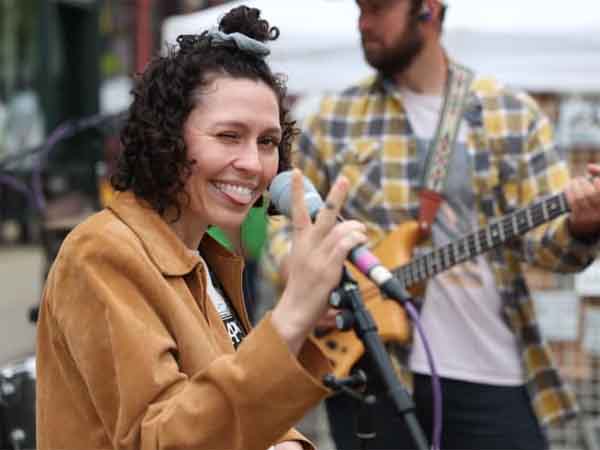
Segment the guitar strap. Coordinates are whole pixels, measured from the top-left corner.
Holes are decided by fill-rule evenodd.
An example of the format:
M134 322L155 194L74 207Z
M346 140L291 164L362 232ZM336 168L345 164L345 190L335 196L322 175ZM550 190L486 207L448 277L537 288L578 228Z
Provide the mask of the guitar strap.
M431 143L425 165L423 176L423 188L419 196L420 204L419 221L422 237L428 236L434 219L442 200L442 193L446 183L450 158L455 147L461 119L467 102L467 98L474 75L470 69L450 61L448 71L443 108L439 120L435 136Z

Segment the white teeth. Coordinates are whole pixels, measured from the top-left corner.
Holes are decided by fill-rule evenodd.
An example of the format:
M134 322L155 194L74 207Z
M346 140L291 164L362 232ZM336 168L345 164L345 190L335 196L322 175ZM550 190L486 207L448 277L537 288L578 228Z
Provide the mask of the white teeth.
M215 183L215 185L220 191L237 193L237 194L249 196L253 194L253 190L246 187L241 186L237 185L222 183Z

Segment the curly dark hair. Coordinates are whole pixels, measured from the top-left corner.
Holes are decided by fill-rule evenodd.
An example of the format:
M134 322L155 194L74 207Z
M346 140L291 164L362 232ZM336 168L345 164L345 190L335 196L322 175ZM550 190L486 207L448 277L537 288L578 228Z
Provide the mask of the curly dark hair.
M273 73L267 63L257 55L240 49L235 44L213 43L210 34L206 31L199 35L187 35L178 37L179 48L170 47L167 55L154 58L143 72L137 75L132 93L134 97L120 137L123 150L119 157L116 170L111 179L112 188L120 191L129 190L147 201L161 216L173 209L177 221L181 213L181 201L189 201L184 185L191 172L191 168L195 161L188 160L183 135L183 126L188 116L196 104L200 89L220 75L262 81L273 90L277 97L279 106L279 119L282 130L282 139L278 149L279 155L278 173L291 167L291 145L293 138L298 132L294 121L288 119L289 111L286 105L286 80L282 75ZM278 39L279 30L260 17L260 9L239 6L231 10L220 20L219 30L228 34L238 32L261 42Z

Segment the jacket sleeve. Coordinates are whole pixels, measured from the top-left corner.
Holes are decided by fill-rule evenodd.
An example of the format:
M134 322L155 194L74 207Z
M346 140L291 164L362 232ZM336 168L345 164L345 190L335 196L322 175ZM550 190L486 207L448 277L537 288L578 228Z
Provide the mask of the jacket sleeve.
M154 307L160 296L166 295L163 277L136 246L122 239L118 240L107 233L70 242L54 269L52 285L48 289L49 310L56 323L99 417L115 448L148 450L178 448L217 450L264 450L281 438L297 421L328 392L317 379L329 368L318 350L309 343L304 346L298 358L294 357L274 328L269 314L246 337L235 353L214 356L204 369L188 377L179 367L177 342L170 334L159 311Z
M525 105L525 112L522 118L523 126L527 131L518 152L504 151L502 162L502 169L505 177L502 181L502 189L505 205L511 210L528 206L535 200L558 194L564 190L571 176L565 162L558 153L554 145L552 128L548 118L542 113L532 99L523 94L517 98ZM548 270L567 273L581 270L590 264L599 248L598 238L591 242L580 242L570 232L568 226L568 215L564 215L530 231L520 239L516 248L526 262Z
M280 443L288 441L298 441L302 446L303 450L316 450L313 444L305 437L301 433L294 429L292 429L286 433L283 437L278 440L277 443Z

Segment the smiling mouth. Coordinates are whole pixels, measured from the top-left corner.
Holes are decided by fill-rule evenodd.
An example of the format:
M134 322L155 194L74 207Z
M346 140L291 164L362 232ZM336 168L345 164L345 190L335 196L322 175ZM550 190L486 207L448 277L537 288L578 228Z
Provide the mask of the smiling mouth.
M229 198L233 200L237 203L246 204L252 201L253 199L256 188L252 189L248 187L234 184L219 182L214 182L213 185L216 189L224 194Z

